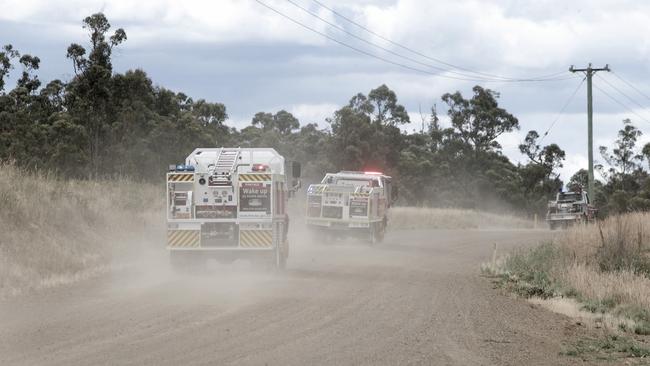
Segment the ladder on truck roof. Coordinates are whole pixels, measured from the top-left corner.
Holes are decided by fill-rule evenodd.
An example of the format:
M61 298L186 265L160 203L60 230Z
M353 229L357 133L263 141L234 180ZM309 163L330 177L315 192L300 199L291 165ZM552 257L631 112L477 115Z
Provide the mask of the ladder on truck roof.
M221 148L220 152L214 165L212 174L216 176L215 179L217 182L222 181L229 181L232 174L236 169L238 164L239 157L241 152L241 148Z

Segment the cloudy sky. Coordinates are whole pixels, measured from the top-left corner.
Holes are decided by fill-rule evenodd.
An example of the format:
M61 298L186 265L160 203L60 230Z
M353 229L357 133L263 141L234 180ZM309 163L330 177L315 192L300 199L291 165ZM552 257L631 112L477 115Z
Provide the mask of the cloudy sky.
M23 53L38 55L42 61L40 75L43 80L72 78L72 65L65 57L67 46L73 42L87 44L87 36L81 26L83 17L99 11L104 12L113 26L125 28L129 39L113 53L116 72L142 67L156 83L191 96L225 103L230 117L229 124L239 127L246 125L256 111L289 110L304 123L314 122L326 128L325 118L357 92L365 92L385 82L395 92L411 114L412 123L406 130L420 129L420 109L425 114L435 103L441 116L447 113L439 96L458 90L469 97L472 85L480 84L501 93L500 104L519 118L522 130L500 138L505 154L515 161L524 161L517 148L528 130L545 131L557 119L544 143L556 142L567 151L563 177L586 165L586 82L574 94L582 78L568 72L569 65L601 67L608 63L615 73L600 73L594 79L595 145L611 145L623 118L630 118L645 133L641 143L650 142L650 1L603 0L473 1L364 0L354 1L318 0L324 5L376 34L369 33L311 0L225 0L203 1L118 0L94 1L0 0L0 44L11 43ZM504 82L486 80L488 74L526 80L543 75L556 75L553 81ZM345 47L336 40L360 51Z

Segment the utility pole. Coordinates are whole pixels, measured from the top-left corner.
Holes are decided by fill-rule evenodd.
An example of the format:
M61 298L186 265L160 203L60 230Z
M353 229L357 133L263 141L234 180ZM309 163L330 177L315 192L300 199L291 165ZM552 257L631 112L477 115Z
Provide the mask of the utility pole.
M592 89L592 75L599 71L610 71L609 66L606 64L604 68L592 68L592 64L590 62L587 68L576 69L572 64L568 71L573 73L578 72L584 72L587 80L587 86L588 130L588 191L589 199L593 202L595 197L594 188L593 140L593 112Z

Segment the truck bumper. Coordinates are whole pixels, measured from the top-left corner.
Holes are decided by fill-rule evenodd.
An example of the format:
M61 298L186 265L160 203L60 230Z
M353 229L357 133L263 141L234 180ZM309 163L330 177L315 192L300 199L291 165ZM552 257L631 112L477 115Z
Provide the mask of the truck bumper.
M168 224L166 249L173 251L200 251L239 252L274 251L278 244L283 245L286 241L286 230L288 222L284 221L266 222L195 222L172 223Z
M556 222L575 221L579 221L582 219L581 215L567 214L560 214L558 215L552 215L547 217L546 220L548 222Z
M317 228L327 230L367 230L371 227L373 223L381 221L379 220L339 220L317 219L307 219L306 222L307 225L312 228Z

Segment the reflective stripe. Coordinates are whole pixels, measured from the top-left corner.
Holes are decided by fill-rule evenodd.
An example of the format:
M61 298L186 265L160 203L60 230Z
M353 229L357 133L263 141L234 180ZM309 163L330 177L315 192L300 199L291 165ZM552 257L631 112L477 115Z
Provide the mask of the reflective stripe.
M168 247L181 248L198 248L200 245L200 230L168 230L167 234L168 240Z
M271 248L273 245L273 234L272 230L240 230L240 247L251 248Z
M239 181L242 182L258 182L271 181L273 177L269 174L240 174L239 177Z
M194 174L192 173L188 174L184 173L179 173L181 174L172 174L168 175L168 181L173 182L193 182L194 180Z

